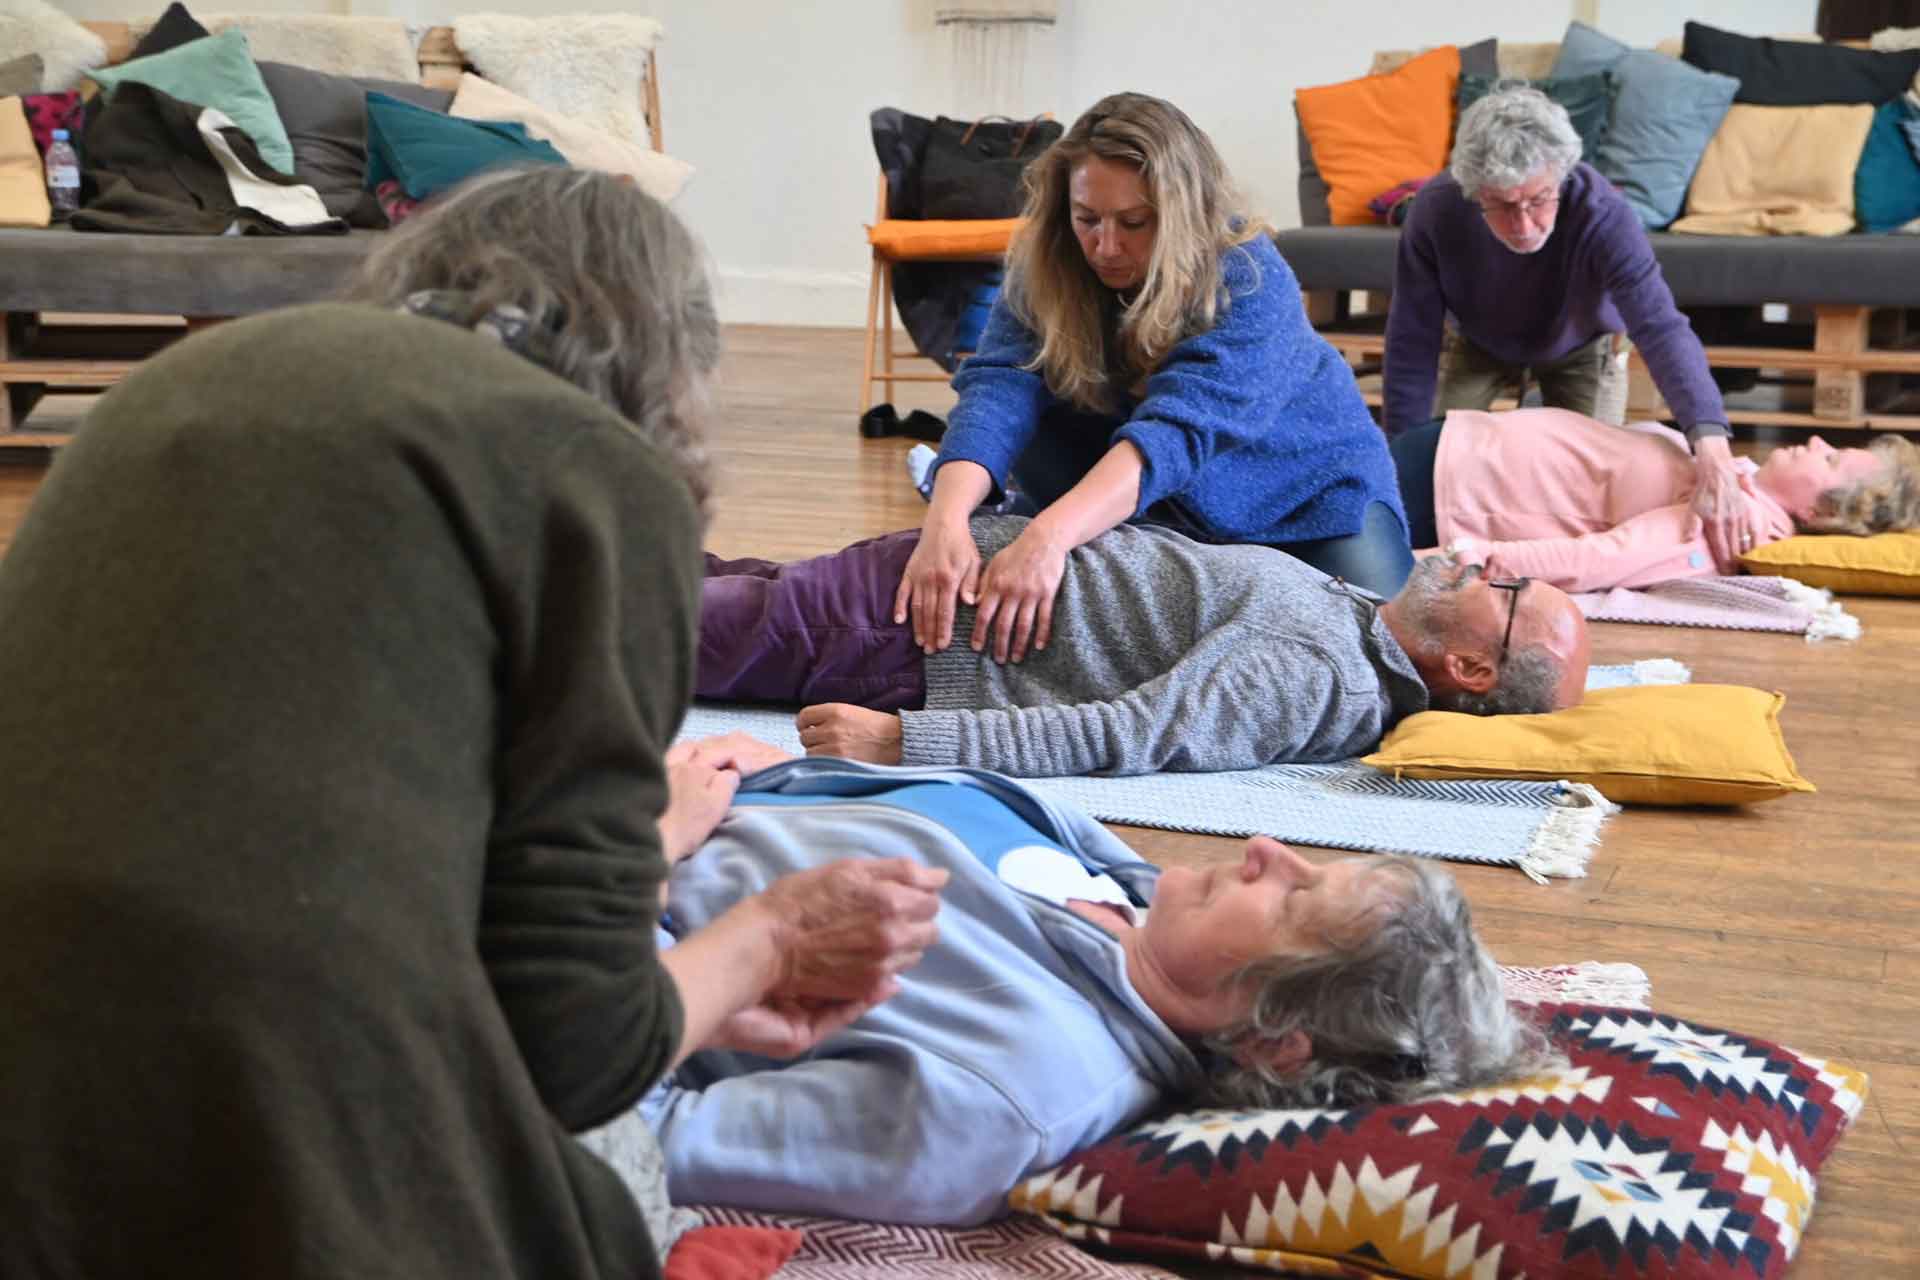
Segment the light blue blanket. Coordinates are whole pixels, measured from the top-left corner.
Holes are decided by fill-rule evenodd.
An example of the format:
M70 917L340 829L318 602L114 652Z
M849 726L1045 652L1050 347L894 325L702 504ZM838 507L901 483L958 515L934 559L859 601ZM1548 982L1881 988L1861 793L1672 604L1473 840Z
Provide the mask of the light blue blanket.
M1031 790L1107 822L1226 836L1265 834L1294 843L1372 852L1387 852L1518 867L1535 878L1583 876L1603 823L1616 808L1589 786L1564 782L1399 780L1352 760L1338 765L1278 765L1227 773L1166 773L1125 777L1077 777L1022 780ZM799 755L802 751L791 711L699 703L688 712L682 739L740 730ZM1591 668L1588 689L1688 681L1690 673L1680 663L1662 659Z

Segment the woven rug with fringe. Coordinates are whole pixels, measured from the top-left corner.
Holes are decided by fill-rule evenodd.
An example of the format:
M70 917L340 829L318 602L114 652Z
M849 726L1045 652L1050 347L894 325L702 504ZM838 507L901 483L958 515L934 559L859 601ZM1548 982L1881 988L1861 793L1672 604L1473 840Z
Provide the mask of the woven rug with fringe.
M1091 1280L1174 1280L1176 1274L1147 1264L1110 1261L1088 1253L1033 1217L1020 1215L978 1228L950 1229L904 1226L793 1215L760 1213L713 1206L693 1206L703 1224L711 1227L758 1228L800 1233L799 1245L777 1269L733 1271L733 1280L892 1280L897 1277L923 1277L929 1280L1009 1280L1016 1277L1064 1277ZM1645 973L1634 965L1587 962L1542 968L1501 967L1502 982L1509 999L1519 1003L1583 1002L1639 1009L1650 1008L1650 985ZM669 1255L666 1280L676 1280L675 1256Z
M1399 780L1356 762L1331 765L1279 765L1226 773L1166 773L1126 777L1076 777L1021 780L1034 792L1106 822L1224 836L1264 834L1289 842L1365 852L1384 852L1517 867L1534 878L1583 876L1605 820L1618 808L1588 785L1564 782ZM802 753L791 711L698 703L689 711L680 735L685 740L738 730L794 753Z
M1810 642L1831 639L1858 640L1861 623L1826 591L1783 577L1738 576L1681 579L1632 590L1617 588L1609 591L1577 593L1572 598L1590 621L1681 626L1802 634Z

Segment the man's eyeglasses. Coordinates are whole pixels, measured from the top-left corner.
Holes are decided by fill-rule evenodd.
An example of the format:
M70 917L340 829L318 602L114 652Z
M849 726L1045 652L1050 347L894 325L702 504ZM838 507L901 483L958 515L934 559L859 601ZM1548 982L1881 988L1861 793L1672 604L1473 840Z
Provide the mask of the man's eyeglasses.
M1490 220L1500 218L1512 220L1523 216L1530 219L1555 207L1560 199L1557 191L1542 194L1521 202L1496 201L1475 204L1483 217Z
M1486 579L1488 588L1504 590L1510 592L1510 600L1508 617L1497 664L1503 666L1509 650L1512 632L1517 614L1517 605L1520 594L1531 581L1527 576L1509 579L1498 579L1490 578Z

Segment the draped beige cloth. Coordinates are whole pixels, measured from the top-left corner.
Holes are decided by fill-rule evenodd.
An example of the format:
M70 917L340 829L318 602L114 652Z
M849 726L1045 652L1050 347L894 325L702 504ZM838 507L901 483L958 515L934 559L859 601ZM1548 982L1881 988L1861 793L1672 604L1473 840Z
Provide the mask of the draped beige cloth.
M1689 191L1686 214L1670 227L1674 232L1731 235L1840 235L1851 231L1855 223L1853 177L1876 109L1870 104L1834 104L1798 107L1778 107L1735 104L1705 150Z

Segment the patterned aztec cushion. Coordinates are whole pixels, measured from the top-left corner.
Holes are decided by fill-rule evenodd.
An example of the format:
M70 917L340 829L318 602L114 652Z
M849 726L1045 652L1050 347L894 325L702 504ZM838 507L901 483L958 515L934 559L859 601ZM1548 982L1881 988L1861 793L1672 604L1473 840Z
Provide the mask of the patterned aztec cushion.
M1370 1277L1777 1277L1784 1272L1807 1225L1815 1199L1815 1172L1863 1104L1868 1079L1855 1069L1658 1013L1578 1004L1547 1004L1538 1013L1573 1063L1570 1071L1501 1088L1442 1095L1416 1104L1335 1110L1195 1111L1148 1122L1086 1150L1015 1188L1011 1203L1069 1236L1129 1251L1193 1256L1294 1273Z

